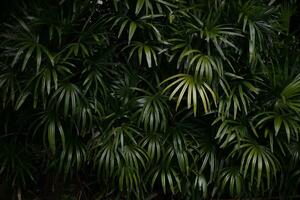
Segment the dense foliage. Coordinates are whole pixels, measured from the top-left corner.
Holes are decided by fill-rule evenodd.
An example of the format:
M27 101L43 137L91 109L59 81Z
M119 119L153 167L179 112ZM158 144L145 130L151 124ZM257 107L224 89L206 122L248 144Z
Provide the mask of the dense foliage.
M0 191L1 199L75 199L79 200L96 199L197 199L226 198L277 197L287 198L299 194L300 178L300 65L299 30L291 25L291 19L296 15L297 1L293 0L279 2L274 0L101 0L95 1L73 0L55 1L27 1L1 24L0 65Z

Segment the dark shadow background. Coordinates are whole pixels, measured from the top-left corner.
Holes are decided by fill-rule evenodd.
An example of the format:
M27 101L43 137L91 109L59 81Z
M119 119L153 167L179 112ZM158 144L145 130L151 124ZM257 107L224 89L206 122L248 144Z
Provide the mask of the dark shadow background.
M25 0L0 0L0 20L2 24L9 16L11 14L16 12L20 6L24 1Z

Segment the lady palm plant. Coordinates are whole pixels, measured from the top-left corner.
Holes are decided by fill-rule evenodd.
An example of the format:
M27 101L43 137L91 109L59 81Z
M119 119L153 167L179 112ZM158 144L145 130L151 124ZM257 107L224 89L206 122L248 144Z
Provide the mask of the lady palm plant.
M6 188L5 193L13 198L22 199L161 199L264 198L289 198L299 195L300 177L300 152L299 143L300 115L300 82L299 37L296 26L290 29L291 21L297 10L297 1L247 0L232 1L218 0L197 1L189 0L113 0L92 1L63 0L58 2L46 1L36 1L26 2L1 24L0 79L0 191Z

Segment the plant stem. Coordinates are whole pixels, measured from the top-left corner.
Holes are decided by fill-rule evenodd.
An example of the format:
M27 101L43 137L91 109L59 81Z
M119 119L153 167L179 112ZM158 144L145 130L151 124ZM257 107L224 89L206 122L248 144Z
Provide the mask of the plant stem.
M17 194L17 198L18 200L22 200L21 192L21 188L19 187L18 186Z

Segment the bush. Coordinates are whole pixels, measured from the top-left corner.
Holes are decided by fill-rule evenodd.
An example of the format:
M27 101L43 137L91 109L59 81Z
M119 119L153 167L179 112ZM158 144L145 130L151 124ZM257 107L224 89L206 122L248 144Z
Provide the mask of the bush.
M95 1L64 0L60 1L32 1L25 3L1 25L0 93L0 185L13 197L20 199L192 199L276 197L288 198L299 193L300 173L300 145L299 140L300 118L300 73L298 27L291 27L297 1L272 1L244 0L236 1L214 0L199 1L187 0L102 0Z

